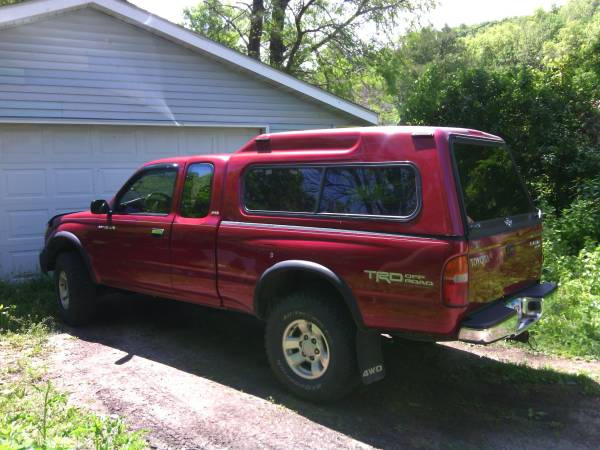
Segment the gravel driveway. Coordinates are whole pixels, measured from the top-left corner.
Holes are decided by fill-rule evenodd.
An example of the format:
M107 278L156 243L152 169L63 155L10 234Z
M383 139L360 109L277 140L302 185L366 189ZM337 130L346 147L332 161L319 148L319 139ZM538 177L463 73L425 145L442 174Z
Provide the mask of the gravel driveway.
M388 375L384 381L358 391L335 405L315 406L292 397L278 385L270 371L263 349L263 324L250 317L173 302L131 296L112 299L104 305L102 315L95 325L75 330L68 329L52 337L54 348L50 358L50 375L60 387L72 393L72 401L101 413L122 415L136 429L146 429L153 448L255 449L260 448L436 448L445 449L600 448L600 397L591 393L595 382L572 375L560 377L543 369L497 361L492 358L522 361L531 358L528 353L503 349L481 350L458 344L452 346L388 341L384 347ZM584 370L600 373L599 363L580 363L555 360L562 370ZM555 362L534 357L532 365L538 367Z

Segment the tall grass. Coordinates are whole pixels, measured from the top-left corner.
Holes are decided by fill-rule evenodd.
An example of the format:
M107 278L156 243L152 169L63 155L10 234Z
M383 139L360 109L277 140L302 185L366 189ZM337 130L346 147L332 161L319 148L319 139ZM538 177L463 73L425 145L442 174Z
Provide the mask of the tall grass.
M15 381L3 384L0 399L0 449L72 449L79 448L103 450L134 450L148 448L142 432L129 432L122 419L116 416L104 417L89 413L68 404L67 396L55 389L51 382L45 381L29 368Z
M545 221L544 236L544 280L558 281L559 285L557 292L545 300L545 310L543 318L532 330L541 350L561 355L600 359L600 244L598 240L600 235L600 204L581 199L573 204L559 215L553 214L548 215Z
M0 282L0 366L0 450L17 449L72 449L79 448L103 450L134 450L147 448L142 432L130 432L120 417L103 417L69 405L67 396L59 391L46 379L44 370L39 368L43 356L48 347L47 338L54 325L54 301L51 282L45 277L21 283Z

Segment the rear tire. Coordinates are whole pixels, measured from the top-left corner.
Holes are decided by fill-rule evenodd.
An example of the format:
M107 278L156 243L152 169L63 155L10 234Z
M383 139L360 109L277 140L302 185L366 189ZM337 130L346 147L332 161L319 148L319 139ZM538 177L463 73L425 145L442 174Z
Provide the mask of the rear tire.
M356 329L350 315L331 298L315 289L292 293L276 305L268 319L265 337L266 350L271 367L277 378L285 387L299 397L314 402L322 403L337 400L350 392L357 385L358 376L355 345Z
M55 293L57 301L59 316L66 324L73 326L78 326L88 324L93 317L96 311L96 304L97 296L96 287L91 278L83 260L77 253L71 252L67 252L58 254L54 270L54 275Z

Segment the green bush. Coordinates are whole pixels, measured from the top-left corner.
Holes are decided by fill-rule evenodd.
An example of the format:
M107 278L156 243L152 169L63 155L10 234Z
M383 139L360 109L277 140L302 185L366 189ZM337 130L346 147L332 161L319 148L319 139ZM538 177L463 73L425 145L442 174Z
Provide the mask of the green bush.
M552 211L545 216L544 239L544 279L559 282L559 288L556 293L546 300L544 317L535 328L534 332L541 349L549 352L572 356L600 358L600 200L596 187L598 183L588 183L580 192L578 199L565 209L559 215Z

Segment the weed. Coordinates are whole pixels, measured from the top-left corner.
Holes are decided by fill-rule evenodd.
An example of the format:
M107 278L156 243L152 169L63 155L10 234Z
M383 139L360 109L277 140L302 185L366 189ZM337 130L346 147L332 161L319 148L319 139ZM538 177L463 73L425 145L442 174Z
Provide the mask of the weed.
M25 373L22 378L14 382L5 383L0 400L0 449L25 448L52 449L93 448L101 450L125 449L132 450L147 448L142 432L130 432L120 418L113 417L107 418L88 413L67 404L67 397L55 389L49 381L44 382L33 380Z
M536 339L540 350L566 356L600 359L600 246L594 248L581 250L577 256L554 253L557 248L550 243L547 247L545 255L545 278L560 281L560 286L556 293L545 300L545 311L542 319L532 330L533 335Z
M49 381L45 380L45 372L33 362L47 350L47 338L54 325L52 284L46 277L22 283L10 283L0 282L0 349L4 362L0 370L0 449L28 448L35 449L50 449L94 448L100 450L134 450L147 448L142 432L130 432L123 421L117 417L104 418L68 405L67 396L56 390ZM8 355L14 355L13 360L9 360Z

